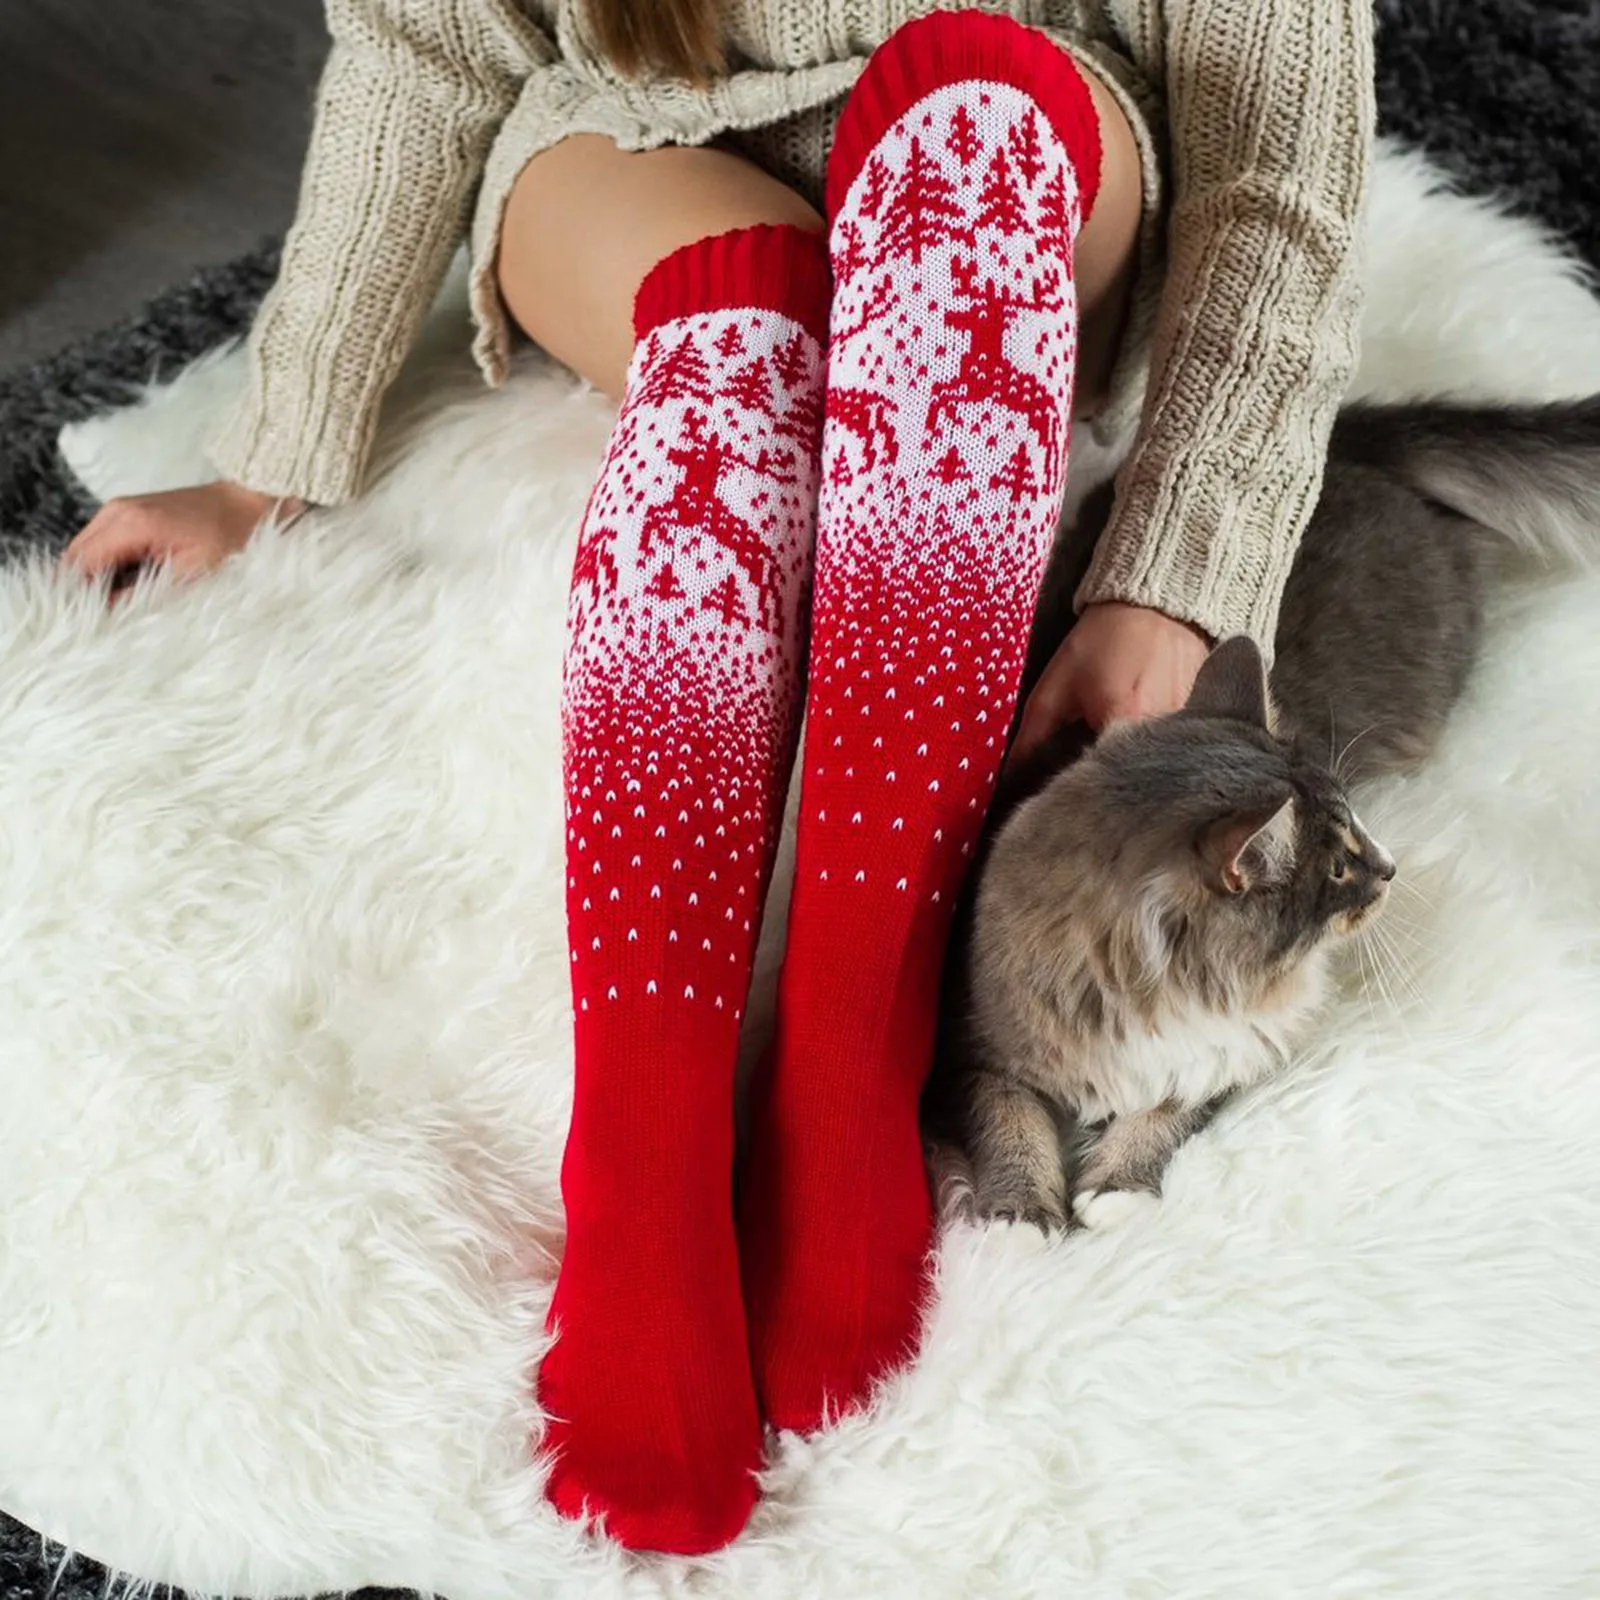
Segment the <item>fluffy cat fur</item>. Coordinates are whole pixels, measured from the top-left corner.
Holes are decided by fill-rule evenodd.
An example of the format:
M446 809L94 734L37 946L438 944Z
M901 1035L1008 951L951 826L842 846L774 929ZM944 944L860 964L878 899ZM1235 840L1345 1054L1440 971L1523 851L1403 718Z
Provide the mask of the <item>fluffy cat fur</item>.
M1519 558L1550 566L1600 560L1600 397L1585 402L1518 409L1440 404L1350 408L1335 427L1322 494L1285 591L1271 676L1250 640L1227 640L1210 655L1186 708L1174 716L1112 727L1087 750L1066 736L1040 770L1017 776L1022 801L1001 814L979 875L956 987L958 1013L929 1107L967 1148L979 1214L1058 1228L1112 1190L1157 1190L1170 1155L1234 1093L1287 1065L1321 1006L1331 948L1380 911L1396 866L1350 808L1348 781L1419 762L1433 746L1478 654L1484 603L1495 579ZM1039 670L1071 623L1068 599L1086 565L1108 496L1098 497L1062 541L1046 585L1029 668Z

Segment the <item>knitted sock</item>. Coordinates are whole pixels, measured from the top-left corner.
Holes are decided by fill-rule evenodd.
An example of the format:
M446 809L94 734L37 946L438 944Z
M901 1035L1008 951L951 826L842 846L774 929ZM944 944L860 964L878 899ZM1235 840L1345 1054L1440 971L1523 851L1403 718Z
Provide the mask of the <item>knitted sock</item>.
M574 1110L562 1170L568 1241L549 1320L558 1337L539 1374L554 1456L547 1493L568 1516L604 1516L609 1533L632 1547L691 1553L718 1547L739 1532L755 1500L761 1439L740 1289L732 1200L733 1088L737 1036L793 749L800 680L802 609L813 539L829 270L821 237L774 225L709 238L668 256L643 283L636 302L637 345L618 422L584 520L573 577L564 695L568 915L576 1042Z
M1085 80L1044 36L1001 17L939 14L901 29L873 57L843 114L827 178L835 278L797 868L773 1062L758 1106L741 1204L741 1248L758 1388L772 1424L806 1430L853 1401L914 1347L932 1222L916 1114L931 1057L940 973L953 908L1003 755L1037 592L1062 503L1076 342L1073 244L1099 178L1099 125Z

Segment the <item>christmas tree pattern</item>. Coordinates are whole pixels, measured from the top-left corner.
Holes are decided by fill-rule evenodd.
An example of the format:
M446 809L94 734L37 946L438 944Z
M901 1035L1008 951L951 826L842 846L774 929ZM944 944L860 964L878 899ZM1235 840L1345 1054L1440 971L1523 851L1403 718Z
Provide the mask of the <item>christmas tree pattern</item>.
M1036 492L1037 488L1028 449L1025 443L1019 442L1005 466L990 478L990 487L1001 490L1014 502L1024 500Z
M843 225L836 236L832 254L832 268L836 283L846 284L866 262L859 228L852 222Z
M1070 255L1073 232L1076 226L1076 210L1068 192L1065 173L1058 167L1043 187L1039 207L1039 229L1046 248L1059 259Z
M955 188L937 160L927 154L919 138L911 137L903 174L883 212L880 254L908 259L915 265L920 265L926 252L957 236L965 219Z
M738 1017L756 929L760 871L777 827L767 797L793 743L818 477L823 357L817 341L780 313L745 308L677 319L641 340L607 459L588 506L574 566L563 698L568 790L568 910L574 952L574 999L581 1012L616 999L668 993Z
M729 383L729 395L739 406L771 416L773 404L771 370L765 358L758 357L735 371Z
M1026 227L1028 218L1022 196L1009 164L1006 151L1003 147L996 150L986 173L977 220L980 227L993 227L1007 233L1014 233Z
M1031 189L1044 167L1044 161L1038 128L1038 113L1030 106L1019 122L1011 125L1006 138L1006 146L1011 152L1024 181Z
M889 182L889 170L881 160L875 158L869 163L863 178L863 189L859 204L861 212L866 218L877 218L887 194Z
M670 343L664 330L657 330L651 337L647 352L652 358L645 363L646 377L636 403L641 406L660 407L675 399L703 400L709 395L711 382L710 371L706 359L690 335L685 333ZM657 359L653 358L664 346L666 351Z
M928 881L919 855L931 841L975 839L1009 726L1034 597L1054 532L1064 481L1076 343L1072 250L1078 224L1079 186L1071 157L1027 93L1003 83L952 84L927 94L891 125L848 188L833 227L850 269L835 276L813 618L814 637L827 646L813 651L805 782L830 796L821 816L803 808L809 855L846 883L917 883L949 910L952 884ZM896 797L916 794L921 825L895 828ZM796 906L816 887L797 883Z
M952 114L950 123L949 148L963 167L967 167L983 147L983 143L978 134L977 125L965 104L958 104Z

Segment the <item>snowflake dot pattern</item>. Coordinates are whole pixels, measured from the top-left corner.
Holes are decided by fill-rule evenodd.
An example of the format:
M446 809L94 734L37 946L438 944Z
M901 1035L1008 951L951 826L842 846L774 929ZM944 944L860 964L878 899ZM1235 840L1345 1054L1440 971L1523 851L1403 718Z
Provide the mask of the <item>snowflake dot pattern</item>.
M636 353L634 377L587 515L572 586L564 712L569 772L581 776L569 793L567 852L578 867L568 915L575 949L616 955L583 962L573 1001L581 1009L663 993L741 1012L766 859L775 841L772 796L776 769L792 749L804 598L812 553L821 357L816 341L783 315L745 308L682 319L651 331ZM694 938L641 936L639 922L670 922L688 916L699 931Z
M827 181L834 276L806 735L794 886L770 1086L754 1131L741 1215L745 1291L764 1410L775 1426L804 1430L859 1400L914 1347L932 1221L916 1109L931 1057L947 932L1004 751L1033 610L1063 493L1078 335L1072 249L1100 152L1092 102L1077 69L1040 33L983 12L939 12L903 27L871 59L841 118Z

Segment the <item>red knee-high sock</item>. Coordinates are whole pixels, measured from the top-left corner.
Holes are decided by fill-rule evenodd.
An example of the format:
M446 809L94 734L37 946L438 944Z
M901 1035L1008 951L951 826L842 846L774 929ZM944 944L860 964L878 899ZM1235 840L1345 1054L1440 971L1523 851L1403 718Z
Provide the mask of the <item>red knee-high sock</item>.
M829 268L820 235L767 226L710 238L667 257L644 282L636 304L637 345L620 417L582 528L573 580L563 698L569 919L576 1042L574 1111L562 1169L568 1240L550 1317L558 1337L540 1372L539 1399L551 1418L549 1497L569 1516L604 1516L610 1533L632 1547L695 1553L722 1545L741 1529L755 1500L761 1440L739 1279L732 1200L733 1086L737 1035L793 748L802 660L801 613L813 542Z
M844 113L828 174L833 300L798 856L774 1057L758 1111L741 1203L741 1246L758 1386L770 1422L804 1430L860 1398L875 1378L903 1360L915 1343L931 1224L916 1108L931 1056L940 972L954 903L1002 758L1036 596L1063 494L1076 339L1073 245L1099 177L1098 123L1085 80L1045 37L1005 19L971 13L938 15L902 28L871 60Z

